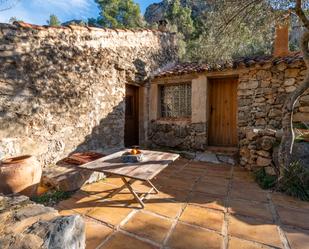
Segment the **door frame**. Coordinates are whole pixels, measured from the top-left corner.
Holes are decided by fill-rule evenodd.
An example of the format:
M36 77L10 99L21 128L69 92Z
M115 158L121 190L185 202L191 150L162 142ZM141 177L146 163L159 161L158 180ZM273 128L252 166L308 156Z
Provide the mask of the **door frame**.
M140 86L138 86L134 84L125 84L125 98L126 100L127 92L127 87L130 87L135 90L133 91L135 92L134 111L136 115L135 125L137 130L134 132L136 132L136 136L137 144L135 145L139 145L140 141L140 109L139 105L140 101ZM126 147L126 109L125 109L125 113L124 122L125 122L124 127L124 144ZM125 108L126 108L126 101L124 101L125 103Z
M210 96L211 94L211 80L220 79L237 79L237 86L235 90L236 92L236 109L235 113L236 117L236 127L237 141L237 145L235 146L230 146L233 147L238 147L239 145L239 136L238 117L238 95L239 75L237 74L227 74L219 75L221 74L217 74L213 75L207 76L207 94L206 109L206 113L207 137L207 144L208 146L212 146L214 145L210 145L209 136L210 130L211 114L210 116L211 110ZM213 147L225 147L223 146L217 145Z

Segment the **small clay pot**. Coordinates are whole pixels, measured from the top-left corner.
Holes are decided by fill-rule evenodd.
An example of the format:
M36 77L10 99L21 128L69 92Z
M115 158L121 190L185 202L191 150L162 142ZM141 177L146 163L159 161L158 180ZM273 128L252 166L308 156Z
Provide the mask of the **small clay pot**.
M7 194L19 193L30 197L36 195L37 189L41 179L42 171L41 165L35 157L28 155L23 156L8 158L0 162L0 193Z

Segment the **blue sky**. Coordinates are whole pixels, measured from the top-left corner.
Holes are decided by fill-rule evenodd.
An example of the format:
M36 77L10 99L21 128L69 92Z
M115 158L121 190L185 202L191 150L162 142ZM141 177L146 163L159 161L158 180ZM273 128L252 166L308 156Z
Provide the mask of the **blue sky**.
M7 22L11 17L15 17L29 23L36 24L45 24L48 19L50 14L56 14L62 23L63 22L74 19L86 19L90 17L97 17L99 12L97 6L93 0L19 0L12 9L0 13L0 22ZM139 4L141 8L142 12L144 12L147 6L152 3L156 2L160 2L160 0L134 0Z

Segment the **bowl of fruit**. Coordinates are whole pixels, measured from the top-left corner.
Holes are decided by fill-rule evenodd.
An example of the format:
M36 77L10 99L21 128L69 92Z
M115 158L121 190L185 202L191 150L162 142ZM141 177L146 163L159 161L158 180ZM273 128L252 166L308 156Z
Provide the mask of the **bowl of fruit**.
M122 161L126 163L134 163L143 161L143 154L138 148L138 147L134 146L136 147L134 147L129 151L124 153L121 158L122 158Z

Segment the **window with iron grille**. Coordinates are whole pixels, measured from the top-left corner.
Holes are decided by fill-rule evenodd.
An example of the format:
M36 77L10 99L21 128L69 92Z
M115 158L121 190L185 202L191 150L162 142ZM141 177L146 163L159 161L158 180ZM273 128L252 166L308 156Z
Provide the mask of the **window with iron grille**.
M164 85L160 87L160 101L161 113L161 117L166 118L186 118L191 117L191 83L184 83L173 85Z

